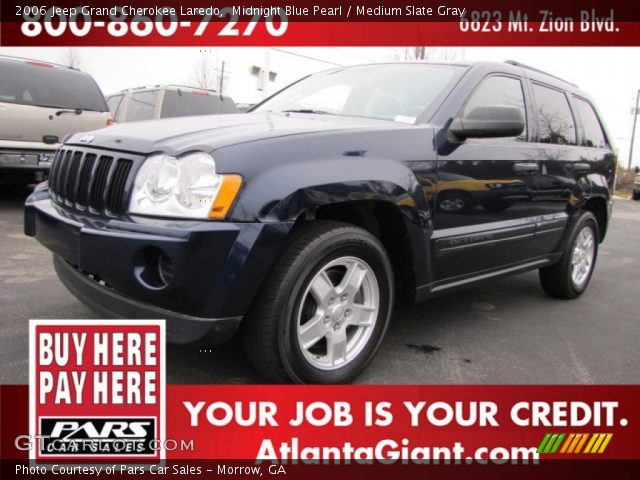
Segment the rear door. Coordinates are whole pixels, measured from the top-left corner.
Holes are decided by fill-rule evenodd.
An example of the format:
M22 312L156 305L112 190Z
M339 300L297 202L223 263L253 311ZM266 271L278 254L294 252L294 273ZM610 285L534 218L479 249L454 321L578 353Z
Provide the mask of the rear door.
M588 160L587 149L581 144L577 118L571 107L571 98L566 91L542 83L532 82L531 87L534 107L537 120L537 137L536 148L537 158L541 163L541 172L536 185L538 201L541 209L558 220L548 224L549 228L546 234L554 247L559 241L563 232L560 228L564 218L565 224L571 210L579 203L580 199L589 193L590 185L586 178L591 170L591 164Z
M25 142L25 148L35 148L60 142L67 134L77 132L90 130L106 126L110 116L104 97L91 77L75 70L37 62L9 61L0 61L0 142Z

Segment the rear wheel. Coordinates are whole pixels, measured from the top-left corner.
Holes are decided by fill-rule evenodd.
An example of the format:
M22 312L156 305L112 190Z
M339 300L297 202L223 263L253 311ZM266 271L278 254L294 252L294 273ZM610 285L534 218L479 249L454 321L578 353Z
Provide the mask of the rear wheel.
M292 238L274 271L267 280L243 327L243 339L246 352L257 370L271 380L279 382L292 381L303 383L339 383L349 381L363 370L376 353L389 323L393 293L393 276L390 262L384 248L377 239L365 230L347 224L330 221L319 221L304 227Z
M594 216L589 212L584 212L574 226L566 249L561 259L558 263L540 270L540 279L542 287L548 295L555 297L571 299L581 295L586 289L591 278L597 257L598 243L598 225Z

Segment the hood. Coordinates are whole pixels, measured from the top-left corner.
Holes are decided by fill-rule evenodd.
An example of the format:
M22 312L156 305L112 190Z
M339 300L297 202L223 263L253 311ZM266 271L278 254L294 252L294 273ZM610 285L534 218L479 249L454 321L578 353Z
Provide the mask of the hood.
M176 155L193 150L212 151L220 148L243 143L285 136L341 130L381 129L407 128L409 125L382 120L353 117L289 113L249 113L239 114L188 117L127 123L90 132L71 136L65 143L146 154L161 151L171 155Z

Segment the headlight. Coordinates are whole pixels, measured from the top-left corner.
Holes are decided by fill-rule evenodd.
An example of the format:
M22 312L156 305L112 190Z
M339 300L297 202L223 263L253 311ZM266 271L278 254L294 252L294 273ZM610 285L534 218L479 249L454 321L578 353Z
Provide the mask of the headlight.
M168 217L203 218L224 218L236 197L242 182L242 177L238 175L216 175L214 158L204 152L197 152L177 158L162 154L147 158L137 174L129 207L129 213Z

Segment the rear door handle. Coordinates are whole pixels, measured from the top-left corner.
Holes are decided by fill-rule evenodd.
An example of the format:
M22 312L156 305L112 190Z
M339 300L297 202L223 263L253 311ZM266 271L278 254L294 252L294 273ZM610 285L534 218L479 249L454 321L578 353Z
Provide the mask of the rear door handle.
M515 163L513 168L515 173L537 173L539 169L538 164L534 162L518 162L520 163Z

